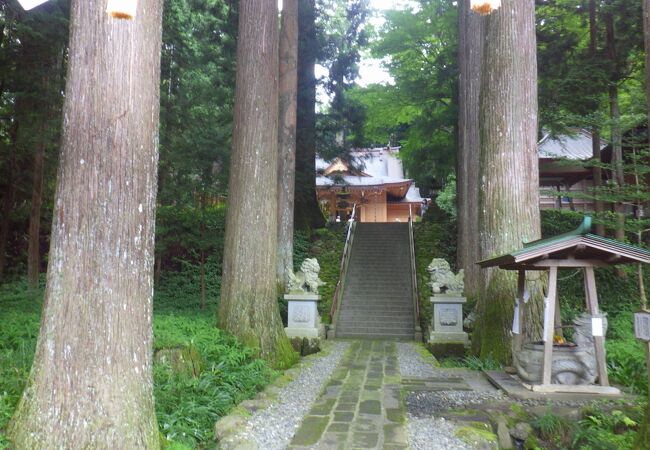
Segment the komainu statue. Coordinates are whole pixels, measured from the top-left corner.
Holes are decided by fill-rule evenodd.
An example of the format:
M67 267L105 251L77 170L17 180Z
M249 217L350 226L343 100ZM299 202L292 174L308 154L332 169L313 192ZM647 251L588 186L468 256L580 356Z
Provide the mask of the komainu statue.
M307 258L302 263L299 271L295 274L290 274L288 287L289 293L301 293L318 294L319 287L325 284L319 277L320 267L316 258Z
M427 284L431 287L433 294L448 293L453 293L461 295L464 289L464 272L462 269L456 274L453 273L449 264L446 260L439 258L434 258L427 268L430 275L430 282Z

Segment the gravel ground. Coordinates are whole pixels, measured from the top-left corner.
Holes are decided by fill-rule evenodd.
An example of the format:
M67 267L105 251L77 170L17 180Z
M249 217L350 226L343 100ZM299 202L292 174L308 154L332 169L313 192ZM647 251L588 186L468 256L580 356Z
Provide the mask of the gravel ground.
M425 360L416 347L416 344L408 342L398 342L398 356L400 371L402 377L431 377L438 376L444 373L441 369L437 369L431 364Z
M263 450L278 450L285 449L289 444L294 434L299 427L303 418L310 409L334 369L349 346L349 342L335 342L329 354L321 358L315 359L311 365L302 369L296 379L290 383L280 391L277 397L277 401L265 409L255 412L242 429L238 437L253 441Z
M458 439L454 435L454 425L442 418L416 418L408 417L408 430L411 449L416 450L471 450L474 449Z
M412 417L429 417L434 415L439 412L451 409L459 409L466 406L477 405L489 402L509 400L501 391L493 392L454 391L441 391L437 392L421 392L409 394L406 401L407 410Z
M449 409L499 400L505 400L505 396L500 391L489 391L456 391L416 392L408 394L406 401L408 432L411 448L415 450L464 450L472 448L454 436L455 425L441 417L436 417L436 413ZM462 376L462 372L446 369L436 368L423 357L413 343L399 343L398 354L401 376L416 378L455 376Z

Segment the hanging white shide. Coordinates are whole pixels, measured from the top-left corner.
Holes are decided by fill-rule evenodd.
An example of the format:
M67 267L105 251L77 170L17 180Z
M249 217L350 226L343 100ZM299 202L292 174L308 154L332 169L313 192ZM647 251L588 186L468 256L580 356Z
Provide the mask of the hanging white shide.
M120 19L133 19L136 15L137 4L137 0L108 0L107 9L107 13L111 15L112 17Z
M471 0L470 4L471 10L479 14L484 15L488 15L501 6L501 0Z

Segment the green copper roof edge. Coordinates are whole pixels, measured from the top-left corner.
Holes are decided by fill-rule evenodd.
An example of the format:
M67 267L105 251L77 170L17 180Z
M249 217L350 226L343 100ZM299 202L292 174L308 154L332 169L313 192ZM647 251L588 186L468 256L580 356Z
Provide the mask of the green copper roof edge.
M613 239L603 237L591 233L592 220L591 216L584 216L583 221L579 227L572 231L548 238L541 239L527 243L521 248L512 252L503 254L480 261L477 264L481 265L483 263L500 259L505 259L509 256L514 259L518 256L523 255L540 248L570 240L579 237L585 237L600 242L612 245L645 255L650 256L650 251L642 248Z
M583 236L588 234L591 232L592 220L591 216L585 215L581 224L576 229L559 235L530 242L531 243L524 243L523 248L514 252L513 255L544 245L551 243L561 242L567 239L579 236Z
M589 233L584 236L588 238L618 246L637 252L650 256L650 250L645 249L634 245L625 243L615 239L607 238L597 235Z

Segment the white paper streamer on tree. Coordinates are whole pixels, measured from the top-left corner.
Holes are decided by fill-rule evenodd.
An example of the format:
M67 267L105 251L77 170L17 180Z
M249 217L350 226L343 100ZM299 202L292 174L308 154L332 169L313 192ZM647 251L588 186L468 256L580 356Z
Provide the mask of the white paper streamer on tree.
M128 19L130 20L136 17L137 4L137 0L108 0L106 12L110 15L115 18L122 19Z
M501 6L501 0L471 0L470 4L471 10L481 15L488 15Z
M602 317L592 317L591 322L592 320L592 336L597 337L603 337L604 335L604 326Z
M29 10L34 8L44 3L49 0L18 0L18 1L23 8L25 10Z
M515 298L515 305L513 322L512 326L512 330L513 334L519 334L521 333L520 326L520 300L517 298Z
M550 302L550 298L544 298L544 318L543 339L545 342L548 340L549 334L553 325L554 317L551 317ZM551 337L552 339L552 334Z

